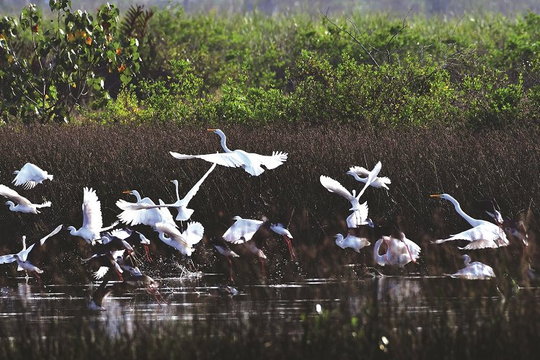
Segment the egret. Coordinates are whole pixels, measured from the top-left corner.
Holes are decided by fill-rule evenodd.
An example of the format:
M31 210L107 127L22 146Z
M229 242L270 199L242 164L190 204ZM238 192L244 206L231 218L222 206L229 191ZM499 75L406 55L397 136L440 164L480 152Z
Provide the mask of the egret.
M494 278L495 274L493 268L487 265L477 261L471 263L470 255L464 254L463 256L465 267L453 274L449 275L450 277L455 278L462 278L471 280L474 279L487 279Z
M358 237L351 234L349 234L345 237L339 233L335 235L335 242L339 247L343 249L350 248L359 253L362 248L370 245L370 242L365 238Z
M381 266L387 266L385 265L403 267L410 262L416 262L422 249L414 242L406 238L405 234L401 232L399 239L392 236L382 236L375 244L373 252L374 260ZM379 251L383 241L386 245L387 249L385 254L380 255Z
M104 234L102 236L101 242L104 244L108 243L111 239L118 238L124 240L130 245L134 245L138 244L143 245L146 255L148 261L152 262L149 249L150 241L145 235L137 231L127 228L121 229L115 229Z
M293 237L291 233L281 223L273 224L266 220L244 219L239 216L234 217L235 222L221 237L226 241L235 244L245 243L251 240L261 227L268 225L270 230L275 233L282 236L288 245L291 261L295 260L295 256L291 241Z
M101 239L101 233L114 228L119 223L118 221L114 222L110 227L103 228L101 205L96 193L92 188L85 187L83 190L83 202L82 206L83 218L83 226L77 230L74 226L70 226L67 228L72 236L77 236L82 238L89 244L94 245L96 241Z
M15 186L23 186L24 189L30 189L34 188L37 184L41 184L45 180L53 180L53 175L48 174L48 173L37 166L31 163L26 163L21 169L13 172L16 176L12 182L13 182Z
M141 212L157 208L176 208L178 212L176 219L178 221L184 221L189 220L194 211L194 210L187 207L189 203L198 191L201 185L216 166L214 163L210 168L183 198L184 199L180 199L178 189L178 180L172 180L176 187L176 191L177 201L171 204L166 204L162 203L155 205L150 199L146 198L141 200L136 203L130 203L120 199L117 203L117 206L124 211L121 215L126 221L130 221L133 226L134 222L145 221L147 217L157 217L157 215L147 215ZM167 217L166 215L162 214L160 215Z
M134 195L137 199L137 203L130 203L122 199L116 202L117 207L124 210L117 217L124 223L131 226L142 224L154 228L157 223L163 222L171 225L177 227L175 223L172 215L167 207L159 208L159 207L147 209L142 208L138 210L132 209L132 207L147 206L157 205L149 197L142 198L137 190L128 190L123 192L124 193ZM165 204L160 198L159 204L163 205Z
M168 245L176 249L186 256L190 256L194 250L193 246L200 242L204 233L204 227L199 222L190 222L182 234L177 228L166 223L160 223L156 224L155 230L159 232L159 238Z
M39 208L50 207L53 205L49 200L41 204L33 204L26 198L17 193L16 191L4 185L0 185L0 194L10 200L6 202L6 205L9 205L9 210L14 212L18 212L36 214L40 213Z
M221 140L221 145L225 153L221 153L198 155L187 155L174 152L169 152L175 159L192 159L197 158L216 164L227 167L241 167L248 173L253 176L260 176L265 170L262 166L269 170L277 168L284 163L287 159L288 154L283 152L278 152L274 151L271 156L256 154L237 149L238 150L231 150L227 147L226 140L226 136L221 129L207 129L207 131L213 132L219 136Z
M358 166L351 167L347 173L347 174L352 176L356 181L360 182L367 183L370 173L371 172L363 167ZM376 176L371 183L371 186L377 188L383 188L389 190L387 184L391 184L391 180L387 177L380 177Z
M23 249L16 254L12 254L0 256L0 264L11 263L16 261L18 265L17 271L26 271L27 275L29 273L33 274L40 280L39 274L43 274L43 270L39 268L31 262L36 262L31 258L35 258L40 251L46 240L57 234L61 230L63 225L59 225L50 233L38 241L27 248L26 245L26 238L27 237L23 236Z
M353 211L346 220L348 228L356 228L362 225L369 225L370 223L368 216L368 209L367 202L360 204L359 200L367 188L369 186L373 183L381 169L382 165L380 160L375 166L368 176L365 184L361 191L356 196L356 190L349 191L337 181L327 176L321 175L320 180L321 184L330 192L338 194L351 202L351 208L348 210Z
M456 210L473 228L451 236L445 239L440 239L430 242L434 244L440 244L448 241L463 240L471 242L466 247L457 247L462 250L472 250L488 248L497 248L507 246L509 242L501 226L495 224L485 220L474 219L465 213L462 209L458 201L448 194L434 194L430 197L445 199L453 203Z

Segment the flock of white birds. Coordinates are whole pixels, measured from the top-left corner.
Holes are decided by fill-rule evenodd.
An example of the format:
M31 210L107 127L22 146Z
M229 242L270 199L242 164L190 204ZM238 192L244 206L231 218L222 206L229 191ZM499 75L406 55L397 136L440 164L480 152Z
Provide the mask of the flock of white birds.
M70 225L66 228L72 236L82 238L91 246L93 255L83 262L96 261L100 266L93 276L102 281L89 306L94 309L102 309L103 298L115 287L107 285L115 276L122 284L139 287L143 286L161 302L157 282L140 271L136 264L134 245L139 244L145 246L147 259L151 261L148 246L150 242L142 233L132 230L130 226L145 225L153 229L161 241L189 257L204 236L204 226L198 222L188 222L182 232L176 221L183 226L195 212L188 205L217 165L242 169L253 176L260 176L264 171L277 168L287 160L287 153L275 152L269 156L237 150L231 150L227 147L225 134L220 129L208 129L219 136L224 153L189 155L173 152L169 153L176 159L201 159L213 164L192 188L181 199L177 180L172 181L176 188L176 202L166 203L160 199L156 202L147 197L142 198L138 191L132 190L124 192L135 196L135 201L118 200L116 204L122 212L118 216L118 221L104 228L99 198L92 188L84 187L82 209L83 220L80 229ZM378 226L369 218L367 201L361 202L361 198L369 187L389 190L390 178L379 176L383 165L379 162L370 170L358 166L352 167L346 173L364 185L360 191L348 190L336 180L324 175L320 176L320 182L328 191L341 196L351 203L350 214L345 220L350 232L346 235L336 234L335 241L338 246L344 249L350 248L357 252L371 244L367 238L355 236L355 229L365 226L373 228ZM468 241L469 245L458 249L467 250L504 247L510 243L504 231L519 237L527 246L527 238L512 227L504 227L501 213L495 206L492 212L488 212L495 222L472 218L462 210L458 201L448 194L436 194L430 196L450 201L459 215L471 225L469 229L444 239L438 239L431 243L438 244L456 240ZM287 243L291 261L297 259L291 242L293 236L284 225L271 223L267 220L247 219L236 216L234 224L218 239L210 239L218 252L226 257L230 266L230 279L234 282L231 258L240 256L226 244L242 244L260 260L263 277L266 256L253 240L254 236L263 226L283 237ZM402 267L418 260L422 249L402 232L397 236L386 234L376 241L373 250L373 259L378 265ZM24 236L22 250L17 253L0 256L0 264L17 263L17 270L32 274L38 278L43 271L32 263L32 253L40 250L47 240L57 234L64 226L59 224L52 232L27 248ZM0 185L0 195L9 199L6 203L11 211L38 215L42 209L53 206L50 201L37 205L6 185ZM53 176L32 163L28 163L15 172L14 185L29 191L46 180L53 181ZM488 279L496 276L490 266L477 262L470 263L469 255L463 255L465 262L464 268L448 276L469 279ZM121 222L129 227L115 229ZM171 213L170 208L177 209L176 218ZM381 246L385 252L381 254Z

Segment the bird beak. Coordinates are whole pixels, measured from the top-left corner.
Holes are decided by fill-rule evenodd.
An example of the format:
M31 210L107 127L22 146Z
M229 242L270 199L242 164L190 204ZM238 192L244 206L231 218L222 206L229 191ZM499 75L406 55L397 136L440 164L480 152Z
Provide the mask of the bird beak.
M130 194L131 192L131 190L126 190L121 193L127 194Z
M438 198L441 197L441 194L430 194L430 197L434 198Z
M213 132L217 129L211 128L207 128L207 131L209 132Z

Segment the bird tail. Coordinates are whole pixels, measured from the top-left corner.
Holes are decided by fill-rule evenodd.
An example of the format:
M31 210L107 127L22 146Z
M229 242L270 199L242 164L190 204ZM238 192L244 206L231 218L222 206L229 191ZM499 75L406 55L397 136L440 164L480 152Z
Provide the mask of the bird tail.
M45 202L39 205L36 206L39 208L46 207L50 207L52 206L52 202L48 201Z

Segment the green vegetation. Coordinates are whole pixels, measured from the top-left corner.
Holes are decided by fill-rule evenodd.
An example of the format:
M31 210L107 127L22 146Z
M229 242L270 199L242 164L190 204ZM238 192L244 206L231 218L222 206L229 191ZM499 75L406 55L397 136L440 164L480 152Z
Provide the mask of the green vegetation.
M105 4L94 14L72 10L68 0L51 1L52 16L44 18L39 8L31 5L24 9L19 19L8 16L0 19L0 116L4 123L62 122L135 123L221 124L225 122L239 124L313 124L350 123L363 125L428 126L434 123L452 126L497 127L537 118L540 105L540 60L538 48L540 41L540 15L531 12L518 16L467 14L463 17L446 19L416 15L398 17L387 14L353 13L349 16L311 16L299 14L269 16L256 12L243 15L220 15L216 13L185 14L180 6L150 11L135 6L119 19L118 8Z

